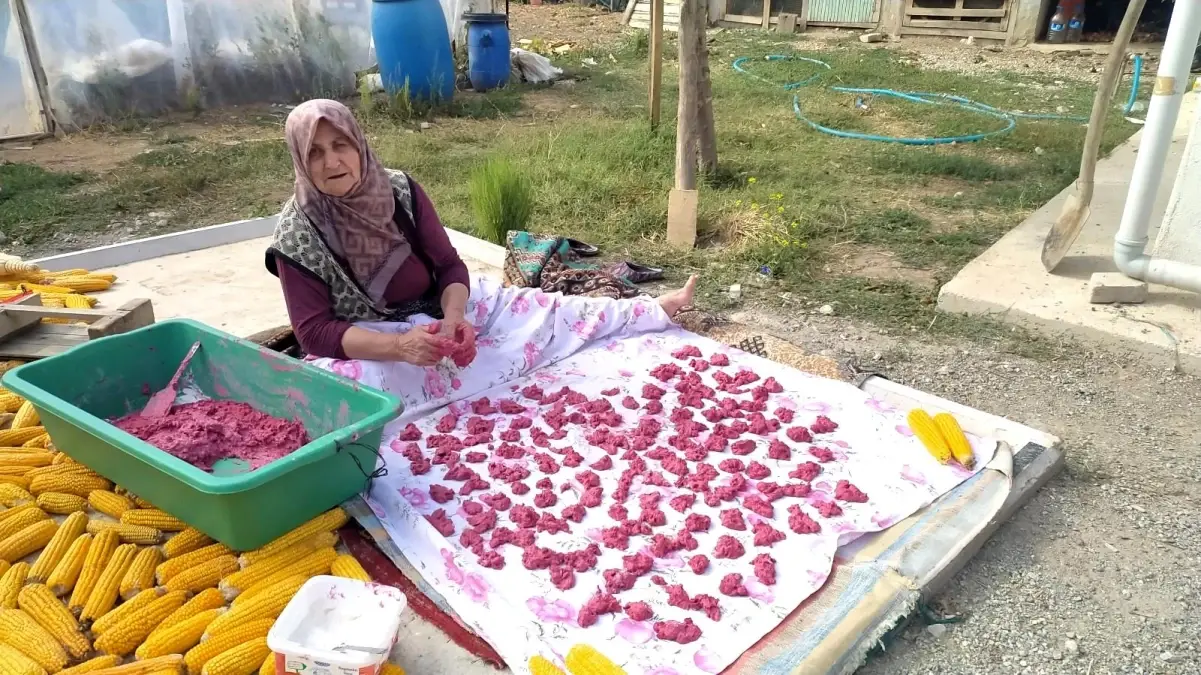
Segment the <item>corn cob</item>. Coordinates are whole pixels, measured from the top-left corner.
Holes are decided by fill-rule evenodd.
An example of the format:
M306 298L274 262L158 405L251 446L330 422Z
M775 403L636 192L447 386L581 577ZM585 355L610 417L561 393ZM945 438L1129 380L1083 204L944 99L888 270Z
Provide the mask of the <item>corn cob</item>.
M39 449L45 449L49 447L51 443L51 439L48 433L42 433L42 434L22 444L22 448Z
M68 277L55 277L55 286L66 288L66 292L73 292L86 293L106 290L111 287L112 283L106 279L92 276L72 276Z
M0 578L10 569L11 569L12 565L6 561L0 561Z
M121 604L98 619L91 624L90 630L93 635L98 637L134 614L142 612L153 603L165 594L165 589L154 588L143 591L128 601Z
M123 619L107 628L95 641L96 650L103 653L124 656L134 651L151 633L158 623L175 611L184 603L186 594L182 592L168 593L156 599L142 610L129 613Z
M0 578L0 608L13 609L18 606L18 595L26 580L30 567L27 562L19 562L12 565Z
M160 585L164 584L177 574L190 568L225 555L231 555L232 551L222 544L216 543L166 560L156 568L156 577Z
M123 496L107 490L96 490L87 495L88 503L94 510L119 520L124 512L134 507L132 501Z
M176 654L142 661L136 661L115 667L92 671L98 675L159 675L165 673L180 673L183 663L183 656Z
M258 669L270 651L265 637L251 640L241 644L210 659L202 668L201 675L250 675Z
M323 532L310 539L287 548L275 555L237 571L221 580L219 587L227 599L232 599L245 590L305 557L318 548L326 548L335 546L337 538L333 533Z
M63 295L73 293L72 289L65 287L56 285L27 282L19 285L21 290L30 293L36 293L43 296L43 306L48 306L45 301L53 299L44 297L47 294L52 295Z
M49 673L56 673L66 666L68 658L63 648L51 634L24 611L17 609L0 609L0 641L15 647L42 666Z
M590 645L582 644L575 644L569 651L564 662L569 673L582 675L626 675L625 671Z
M189 527L169 538L162 546L163 552L166 558L170 559L212 544L213 540L201 531Z
M84 533L88 519L86 514L82 511L77 511L70 514L59 527L38 557L29 574L29 581L37 583L45 582L65 555L75 540Z
M0 559L15 562L46 546L54 536L59 527L53 520L46 519L37 521L0 542Z
M63 596L71 591L80 575L88 551L92 541L92 535L84 533L80 535L73 541L65 554L52 571L47 581L47 585L55 596Z
M0 521L0 541L13 535L30 525L50 518L46 513L35 507L33 508L23 508L25 505L9 511L12 515Z
M945 464L949 462L952 457L950 449L934 421L925 410L919 408L911 410L908 414L908 423L915 436L920 440L930 454L941 463Z
M85 276L89 274L89 270L81 268L74 268L72 269L57 271L45 271L44 274L45 278L49 280L59 276Z
M148 546L160 544L163 540L163 533L157 529L134 525L104 521L93 520L88 523L88 531L94 534L106 531L115 531L122 541L126 543Z
M57 464L52 462L50 466L37 467L28 474L31 479L44 476L57 475L82 475L94 478L103 478L85 465L73 461L69 462L64 461ZM26 452L30 452L30 449L21 449Z
M340 507L335 507L287 533L258 549L242 554L240 563L244 567L272 556L289 547L323 532L331 532L343 526L348 520L348 514Z
M221 608L204 611L165 629L154 631L135 651L137 659L146 659L172 653L184 653L198 644L207 626L226 610Z
M35 498L23 488L17 485L4 483L0 483L0 504L10 508L18 505L32 503Z
M20 409L25 402L23 398L10 392L6 391L0 394L0 412L15 413Z
M111 668L120 664L122 658L112 655L105 655L96 657L72 667L62 671L57 675L81 675L103 669Z
M7 675L47 675L46 670L35 661L17 649L6 644L0 643L0 674Z
M189 619L203 612L214 609L222 608L225 602L224 597L216 588L210 588L202 591L191 598L181 607L161 622L155 632L163 630Z
M317 575L329 573L331 567L338 554L332 546L316 550L261 579L243 590L239 595L244 594L251 597L278 582L296 575L304 576L306 579Z
M273 560L278 560L285 556L289 556L293 559L297 559L317 549L335 545L338 536L331 532L319 532L283 548L276 549L274 553L266 556L258 555L254 551L242 553L239 558L239 564L245 570Z
M88 505L86 499L80 496L62 493L44 492L36 498L37 505L44 511L52 514L65 515L85 510Z
M272 652L267 655L260 667L258 671L258 675L276 675L276 662L275 653Z
M107 273L91 271L85 271L81 274L70 274L72 275L64 274L59 276L85 276L97 278L109 281L111 283L116 283L118 276L112 273Z
M6 522L17 517L26 512L39 511L35 503L24 503L0 512L0 525Z
M0 375L27 363L27 361L12 359L8 360L0 361Z
M405 675L404 669L400 666L387 660L380 668L379 675Z
M68 603L69 609L78 614L86 603L118 545L119 539L115 532L108 531L95 536L88 548L86 558L79 574Z
M306 576L298 575L281 581L254 597L245 600L215 620L206 631L206 636L214 636L248 621L266 618L276 619L290 600L307 580Z
M967 469L974 469L975 462L973 451L970 444L958 422L951 414L943 412L935 415L933 420L938 430L947 444L954 459Z
M263 618L242 623L235 627L229 627L219 634L212 636L207 635L198 645L188 650L184 657L188 673L192 675L199 675L207 662L214 657L228 650L255 639L266 637L274 622L275 618Z
M52 465L71 464L78 464L71 457L61 452L57 452L53 454Z
M55 454L34 448L21 448L12 450L0 450L0 465L7 466L24 466L30 468L39 468L52 464Z
M10 484L20 488L25 491L29 491L30 487L31 481L27 476L10 476L0 475L0 484ZM1 430L0 433L4 433Z
M330 573L335 576L367 582L373 581L356 558L352 555L346 554L342 554L337 556L331 566Z
M67 308L86 309L92 308L97 301L93 298L77 294L69 294L62 299Z
M30 472L37 467L6 465L0 465L0 475L15 476L27 477Z
M39 426L31 426L0 431L0 446L9 447L13 447L20 446L24 443L44 433L45 429Z
M20 407L16 413L11 425L10 429L18 429L36 427L40 426L40 418L31 401L26 400Z
M119 588L119 583L131 565L137 548L134 544L122 544L116 548L88 597L80 615L81 620L91 622L108 612L116 604Z
M94 490L106 490L111 488L112 484L105 478L84 473L56 473L58 474L40 475L31 479L30 490L34 495L48 491L63 492L85 497ZM60 466L71 466L69 465L56 465Z
M73 659L80 659L91 650L91 644L81 631L76 619L44 584L31 584L22 589L18 595L18 606L23 611L56 639L66 650Z
M169 590L184 590L195 593L208 588L216 587L221 578L237 570L237 559L232 555L226 555L211 560L181 572L172 577L164 586Z
M166 532L174 532L181 531L187 528L187 524L162 510L142 508L143 509L131 509L124 512L120 517L120 521L124 524L147 527Z
M128 600L144 590L155 587L154 569L162 560L161 551L155 547L146 547L139 551L129 569L121 581L119 587L119 593L122 600Z
M130 493L129 496L133 501L137 508L148 509L158 509L155 505L143 498L134 494Z

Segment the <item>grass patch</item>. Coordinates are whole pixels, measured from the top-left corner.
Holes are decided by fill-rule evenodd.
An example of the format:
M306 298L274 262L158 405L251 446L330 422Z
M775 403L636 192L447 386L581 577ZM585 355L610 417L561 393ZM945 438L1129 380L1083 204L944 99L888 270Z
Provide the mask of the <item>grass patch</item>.
M509 231L522 231L526 229L533 211L533 197L528 182L523 174L505 160L491 159L473 171L469 182L470 204L475 216L475 232L478 237L502 246Z

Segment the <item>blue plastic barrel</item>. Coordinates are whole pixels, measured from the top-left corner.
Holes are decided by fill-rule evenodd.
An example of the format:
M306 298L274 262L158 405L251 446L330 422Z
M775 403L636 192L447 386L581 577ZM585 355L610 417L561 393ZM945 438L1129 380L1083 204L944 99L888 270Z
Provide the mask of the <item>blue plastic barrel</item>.
M455 87L455 71L448 30L439 0L374 0L372 6L372 34L382 82L387 91L394 94L403 90L407 83L410 99L443 102L452 100Z
M505 14L493 13L466 13L463 18L467 27L469 69L468 73L473 89L477 91L485 91L503 86L508 82L511 70L510 37Z

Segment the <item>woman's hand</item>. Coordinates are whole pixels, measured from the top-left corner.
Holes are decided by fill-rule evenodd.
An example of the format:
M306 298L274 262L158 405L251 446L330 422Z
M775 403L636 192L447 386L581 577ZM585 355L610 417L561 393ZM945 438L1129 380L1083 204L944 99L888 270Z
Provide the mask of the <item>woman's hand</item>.
M441 321L435 323L437 334L455 343L455 350L451 355L456 365L461 368L468 366L474 359L476 355L475 332L474 326L460 315L448 315Z
M428 329L433 326L425 328L415 328L397 337L397 360L423 367L434 366L445 357L453 355L458 348L456 343Z

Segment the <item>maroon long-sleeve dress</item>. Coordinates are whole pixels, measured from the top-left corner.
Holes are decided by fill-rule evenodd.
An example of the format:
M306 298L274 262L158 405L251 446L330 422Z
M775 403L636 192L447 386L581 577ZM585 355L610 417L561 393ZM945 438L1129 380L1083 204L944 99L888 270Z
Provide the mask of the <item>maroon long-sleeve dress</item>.
M410 238L414 253L405 260L387 287L383 298L389 305L419 299L434 290L438 297L451 284L469 285L468 269L451 243L429 198L416 182L411 182L415 221L415 236ZM321 280L288 264L277 264L277 269L292 327L303 350L313 356L346 359L341 339L352 323L334 318L329 289ZM397 205L397 217L403 217L404 210Z

